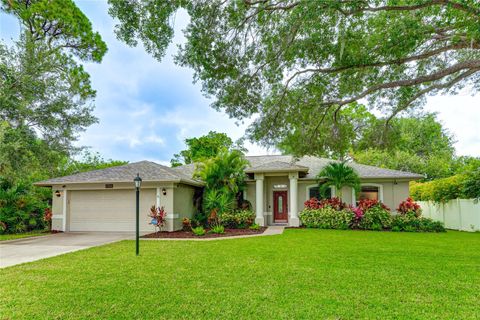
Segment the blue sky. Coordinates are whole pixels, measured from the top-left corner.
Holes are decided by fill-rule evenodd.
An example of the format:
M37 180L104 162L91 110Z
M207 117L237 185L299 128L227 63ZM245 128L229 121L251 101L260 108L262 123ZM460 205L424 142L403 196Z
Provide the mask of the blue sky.
M176 49L176 45L171 45L162 63L148 55L142 47L131 48L116 39L113 31L115 22L107 13L108 7L106 1L77 1L77 4L92 22L93 28L101 34L109 49L101 64L86 64L85 68L90 73L93 87L97 90L95 115L99 118L99 123L88 128L86 132L80 134L78 144L89 146L105 158L133 161L145 159L167 164L173 155L184 148L183 140L188 137L199 136L213 130L226 133L234 139L241 138L249 122L237 124L235 120L209 107L211 101L201 95L200 84L192 84L193 76L192 70L176 66L173 62L172 56ZM480 96L471 96L467 90L456 96L429 97L425 110L438 112L440 121L455 135L457 141L456 146L458 154L480 156ZM18 34L19 26L17 21L12 17L0 13L0 37L7 41ZM183 12L176 15L175 26L176 32L174 43L183 42L182 30L186 25L188 18ZM248 143L249 155L275 153L275 150L267 150L256 145Z

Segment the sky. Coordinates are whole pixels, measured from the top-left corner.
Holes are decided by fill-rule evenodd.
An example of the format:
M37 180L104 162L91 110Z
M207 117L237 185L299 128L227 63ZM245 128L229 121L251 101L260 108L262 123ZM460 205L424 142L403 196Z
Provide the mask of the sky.
M172 56L176 51L176 45L184 40L181 30L188 24L188 16L183 12L178 13L175 20L175 38L164 59L160 62L147 54L141 45L135 48L129 47L115 38L114 32L115 20L109 15L106 0L77 0L77 5L91 21L94 29L100 33L109 50L100 64L90 63L85 64L85 69L91 74L92 85L97 91L94 114L99 118L99 123L93 125L80 134L77 144L90 147L91 151L98 152L106 159L133 161L148 160L167 165L174 154L185 148L184 138L197 137L206 134L210 131L225 132L234 140L241 138L251 121L240 123L221 112L217 112L209 106L212 101L202 95L200 83L194 84L192 70L174 65ZM455 136L457 155L480 156L480 95L473 96L466 90L457 95L429 97L424 110L438 113L438 119ZM19 23L14 17L0 14L0 37L8 42L18 37ZM247 142L248 155L274 154L279 152Z

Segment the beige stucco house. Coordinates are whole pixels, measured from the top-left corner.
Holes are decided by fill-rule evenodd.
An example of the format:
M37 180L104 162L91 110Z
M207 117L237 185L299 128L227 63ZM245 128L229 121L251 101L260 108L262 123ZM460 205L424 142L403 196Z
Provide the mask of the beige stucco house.
M195 165L188 165L172 168L147 161L142 161L121 166L81 173L39 182L35 185L52 187L53 229L65 231L135 231L135 196L133 179L138 172L143 180L140 196L140 205L141 219L140 228L142 232L152 232L153 228L149 223L148 212L151 205L164 206L167 213L167 231L181 230L183 217L192 218L194 211L194 193L203 187L203 182L192 178ZM256 223L261 225L284 224L296 227L300 224L298 213L303 209L305 200L318 196L318 185L316 177L320 170L332 160L306 156L299 159L289 156L272 155L245 157L251 165L246 169L247 179L247 187L242 197L250 202L256 214ZM361 198L376 198L393 209L403 200L409 196L409 181L423 178L418 174L350 163L361 177L361 191L357 196L351 188L343 188L343 201L353 204ZM338 191L331 187L330 195L334 197Z

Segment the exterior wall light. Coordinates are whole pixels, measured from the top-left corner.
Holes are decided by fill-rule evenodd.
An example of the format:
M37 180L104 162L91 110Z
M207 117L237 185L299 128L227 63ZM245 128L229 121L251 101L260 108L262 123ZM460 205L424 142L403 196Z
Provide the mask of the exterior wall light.
M165 197L167 195L167 191L164 187L162 190L162 193Z
M55 196L58 197L62 196L61 195L61 192L58 190L55 191Z

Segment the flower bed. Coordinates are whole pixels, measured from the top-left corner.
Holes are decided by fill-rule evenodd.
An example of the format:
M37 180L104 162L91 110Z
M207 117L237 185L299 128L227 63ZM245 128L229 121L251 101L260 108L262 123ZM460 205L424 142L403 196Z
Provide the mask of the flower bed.
M336 229L354 229L373 230L380 231L384 230L414 232L441 232L445 231L443 224L428 218L421 217L421 207L410 198L408 198L400 204L397 210L398 215L392 215L390 209L379 201L366 199L359 202L358 206L354 207L341 202L339 198L326 199L321 201L313 198L305 202L305 209L299 215L303 225L309 228Z
M227 237L236 236L249 235L262 234L266 229L266 227L261 227L257 230L247 229L225 229L223 234L209 233L207 228L205 235L201 236L197 236L191 231L186 231L182 230L171 232L161 232L153 233L142 236L142 238L178 238L176 239L185 238L194 238L198 239L211 238Z

